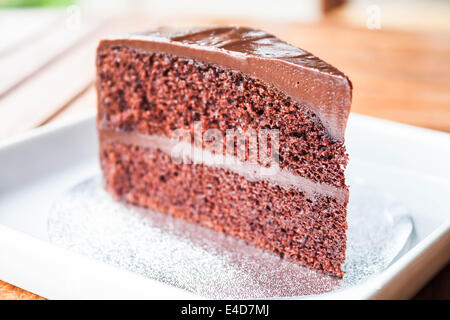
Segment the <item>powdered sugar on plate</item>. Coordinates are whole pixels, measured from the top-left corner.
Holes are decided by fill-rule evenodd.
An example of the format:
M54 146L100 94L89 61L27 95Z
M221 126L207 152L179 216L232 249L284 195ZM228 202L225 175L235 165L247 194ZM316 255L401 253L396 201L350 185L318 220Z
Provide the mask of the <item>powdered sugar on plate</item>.
M346 262L344 266L345 276L341 279L319 273L282 259L273 253L258 249L244 242L158 212L126 206L115 201L103 190L100 177L93 177L66 191L53 205L49 216L47 230L51 242L95 259L186 290L208 298L252 298L293 297L325 293L355 285L386 269L407 246L413 231L413 221L404 207L363 184L352 182L348 219L349 224Z

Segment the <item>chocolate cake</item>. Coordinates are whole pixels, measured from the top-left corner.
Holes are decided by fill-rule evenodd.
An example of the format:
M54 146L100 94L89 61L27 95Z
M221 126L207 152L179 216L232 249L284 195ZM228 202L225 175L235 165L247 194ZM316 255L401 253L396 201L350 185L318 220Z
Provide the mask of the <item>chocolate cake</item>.
M98 130L100 145L100 160L107 191L122 201L142 207L155 209L241 239L304 265L340 277L344 276L341 267L345 260L348 193L344 173L348 158L344 144L344 135L351 102L352 87L348 78L338 70L308 52L290 45L263 31L241 27L208 27L192 29L165 29L102 40L97 49Z

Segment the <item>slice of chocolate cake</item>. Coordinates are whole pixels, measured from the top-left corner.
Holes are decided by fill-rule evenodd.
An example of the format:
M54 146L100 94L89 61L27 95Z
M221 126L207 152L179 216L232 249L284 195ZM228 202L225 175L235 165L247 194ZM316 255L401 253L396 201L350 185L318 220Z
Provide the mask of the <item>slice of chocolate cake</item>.
M344 144L344 135L351 102L352 84L344 74L311 54L288 44L263 31L240 27L211 27L192 29L161 29L157 31L107 39L100 42L97 54L98 124L100 140L100 159L107 190L119 199L138 206L156 209L244 240L310 267L341 277L346 245L348 188L345 183L344 171L348 158Z

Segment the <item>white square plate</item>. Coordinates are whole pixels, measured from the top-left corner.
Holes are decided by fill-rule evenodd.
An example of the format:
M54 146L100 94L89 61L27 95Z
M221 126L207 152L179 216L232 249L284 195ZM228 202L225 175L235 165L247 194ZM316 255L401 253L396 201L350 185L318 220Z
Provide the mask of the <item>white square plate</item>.
M93 115L73 122L49 125L0 143L0 276L3 280L50 299L75 298L145 298L164 299L199 298L191 293L91 259L76 253L57 247L49 242L46 223L52 201L72 186L98 173L97 154L97 139ZM408 298L418 291L450 259L450 138L448 134L352 114L349 121L346 138L348 151L351 159L348 170L371 186L390 195L400 202L408 206L415 223L415 232L411 249L400 257L384 271L353 287L314 297L319 298L352 298L357 299L380 298Z

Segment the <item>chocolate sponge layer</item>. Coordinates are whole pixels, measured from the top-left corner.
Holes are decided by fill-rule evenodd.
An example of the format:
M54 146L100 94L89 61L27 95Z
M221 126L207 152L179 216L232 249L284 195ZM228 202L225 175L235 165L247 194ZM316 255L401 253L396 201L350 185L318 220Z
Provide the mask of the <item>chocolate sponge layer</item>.
M223 132L230 128L252 129L278 129L280 133L280 145L279 156L281 168L287 168L294 173L315 181L345 188L344 170L348 159L343 143L332 139L314 114L276 88L242 73L163 53L150 53L124 47L101 48L97 56L98 74L100 124L126 132L135 131L145 134L162 135L167 136L176 129L183 128L189 129L194 121L201 121L205 131L213 127Z
M311 197L293 189L287 189L272 185L265 181L250 181L232 172L199 164L174 163L169 155L156 148L146 148L114 142L101 145L101 165L104 173L107 190L120 199L139 206L156 209L235 237L243 239L263 248L268 249L296 262L339 277L343 276L341 265L345 259L346 237L346 203L338 203L335 199L318 195Z

